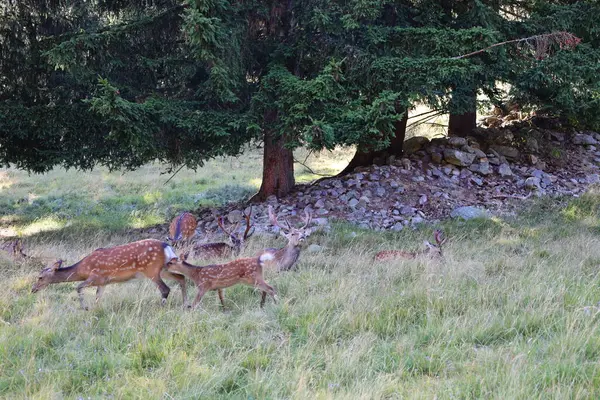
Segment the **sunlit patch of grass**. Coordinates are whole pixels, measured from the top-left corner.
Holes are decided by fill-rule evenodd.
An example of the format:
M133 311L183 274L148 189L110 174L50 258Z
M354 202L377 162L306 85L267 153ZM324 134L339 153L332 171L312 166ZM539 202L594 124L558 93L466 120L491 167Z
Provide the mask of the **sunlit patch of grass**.
M10 188L14 183L14 181L11 177L8 171L0 171L0 191Z
M164 218L158 215L148 214L142 215L133 215L130 221L129 226L133 228L145 228L158 225L164 221Z
M21 229L19 233L24 236L28 236L42 232L54 231L62 228L66 225L66 221L58 219L54 216L50 216L43 218L39 219L34 222L27 225Z

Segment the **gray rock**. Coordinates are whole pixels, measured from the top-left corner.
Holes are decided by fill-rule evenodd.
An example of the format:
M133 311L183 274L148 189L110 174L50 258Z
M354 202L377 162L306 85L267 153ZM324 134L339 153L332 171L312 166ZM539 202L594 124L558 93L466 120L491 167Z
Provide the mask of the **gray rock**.
M490 218L490 213L486 210L478 207L472 206L463 206L455 209L451 212L450 216L453 218L459 218L467 220L478 218Z
M267 197L266 202L270 204L277 204L278 202L278 200L276 196L275 195L271 195Z
M516 148L509 146L494 145L494 146L489 147L493 150L500 155L505 157L511 159L515 160L519 158L520 154L520 153Z
M422 182L426 179L422 176L415 176L410 179L414 182Z
M453 136L448 139L448 145L449 145L456 148L460 148L467 145L467 141L466 138Z
M314 218L313 217L312 222L317 225L323 226L328 224L328 219L326 218L320 217L322 218Z
M316 244L312 244L308 246L307 251L311 253L314 253L323 251L325 249L321 246Z
M443 159L443 155L442 154L437 152L433 152L431 155L432 162L437 163L435 164L439 164L441 163Z
M232 211L228 213L227 218L229 223L236 223L240 221L241 221L243 215L241 210L232 210Z
M530 174L531 176L536 177L540 179L542 179L542 178L545 174L544 172L538 169L533 169Z
M314 203L314 207L317 208L324 208L325 206L325 201L323 199L319 199Z
M389 184L391 188L398 188L400 185L397 181L391 180Z
M598 142L592 135L580 133L573 136L572 141L573 144L582 145L593 145L598 143Z
M536 139L532 137L528 137L526 140L525 145L525 147L528 151L533 152L537 152L539 151L539 147L538 143Z
M528 177L525 181L524 183L525 187L532 189L535 189L540 188L540 178L534 177Z
M427 143L429 143L429 139L425 137L415 136L405 141L403 145L403 151L405 155L410 155L424 148Z
M475 158L475 154L473 154L454 149L448 148L444 150L444 158L447 163L459 166L468 166L472 164Z
M321 208L316 211L317 215L324 215L329 214L329 211L328 210L324 208Z
M375 195L379 197L381 197L385 196L386 192L386 191L383 187L379 187L375 189Z
M513 173L509 165L504 163L499 166L499 170L498 171L500 176L505 177L513 176Z
M404 228L402 223L401 222L397 222L392 226L391 230L396 231L396 232L400 231Z
M359 200L355 199L357 198L353 198L348 201L348 205L351 207L354 207L358 205L359 204Z
M405 206L400 209L400 214L403 215L407 215L415 213L416 209L412 207Z
M490 166L489 162L482 162L478 163L470 164L469 169L472 171L482 175L488 175L492 173L493 172Z
M419 216L416 216L411 219L411 224L415 225L418 224L423 223L425 221L423 217Z
M425 195L421 195L418 202L421 205L423 205L427 203L428 201L428 197Z
M586 177L587 183L592 184L594 184L600 182L600 175L596 174L591 174Z
M483 181L482 179L475 176L473 176L469 179L478 186L482 186L483 185Z
M486 158L487 158L486 154L482 150L477 148L473 148L473 151L477 158L481 159Z

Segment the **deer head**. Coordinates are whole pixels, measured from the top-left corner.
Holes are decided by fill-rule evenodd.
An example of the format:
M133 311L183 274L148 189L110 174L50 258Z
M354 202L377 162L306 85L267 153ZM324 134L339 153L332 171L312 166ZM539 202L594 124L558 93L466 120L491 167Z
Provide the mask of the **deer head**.
M268 211L270 223L274 226L279 227L281 235L285 237L288 241L288 244L295 247L299 246L312 232L312 231L308 226L312 220L312 215L305 209L305 215L302 222L305 224L302 227L296 228L291 225L287 219L285 219L287 227L285 228L280 225L274 212L272 206L268 206Z
M52 266L43 269L38 277L37 281L35 283L32 288L32 293L35 293L42 289L46 287L50 284L54 282L53 279L57 271L61 266L64 261L60 259L54 262Z
M230 240L233 247L238 251L242 248L245 241L254 233L254 229L250 229L254 226L251 223L252 206L247 214L243 212L243 217L245 221L245 228L243 232L239 230L240 224L236 224L232 230L227 230L224 225L224 218L221 216L217 218L217 222L219 226L228 236Z
M435 230L434 233L434 238L436 242L436 245L432 244L428 241L425 241L424 244L426 246L426 250L429 254L442 256L442 245L447 241L447 237L442 239L442 231L440 230Z

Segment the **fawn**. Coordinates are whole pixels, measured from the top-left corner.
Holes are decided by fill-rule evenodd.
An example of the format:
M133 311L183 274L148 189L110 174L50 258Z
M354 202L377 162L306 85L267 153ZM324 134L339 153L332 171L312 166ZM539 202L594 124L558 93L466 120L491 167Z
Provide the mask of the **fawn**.
M196 232L197 224L197 220L192 214L188 212L184 212L178 216L173 219L169 227L169 234L168 238L174 245L180 242L186 242L195 236Z
M261 251L261 253L268 253L273 255L273 262L276 264L278 272L285 271L293 269L299 257L301 243L311 234L311 229L306 227L312 222L312 214L305 210L304 225L299 228L293 228L287 219L286 220L287 229L280 225L274 212L272 206L268 207L269 220L272 225L280 228L281 235L285 237L288 242L286 246L278 249L274 248L268 248Z
M180 284L185 307L187 298L184 276L168 272L165 268L168 263L177 257L172 248L167 244L155 239L147 239L123 245L110 248L97 249L72 266L61 268L63 261L58 259L51 267L43 269L31 291L35 293L53 283L70 282L83 282L76 287L80 303L83 310L88 310L84 303L83 289L90 286L97 286L96 302L98 302L107 284L127 281L136 278L146 277L152 280L161 292L163 305L166 301L171 289L161 280L161 276L175 280Z
M243 217L245 221L245 229L243 233L239 230L239 223L231 230L227 230L224 225L224 218L221 216L217 218L218 225L229 238L231 242L231 245L224 242L210 243L194 245L192 249L194 256L206 259L216 258L235 257L239 256L245 242L253 233L251 221L252 207L251 207L247 215L244 211Z
M384 261L396 259L400 258L409 259L413 259L417 257L422 255L426 255L434 257L440 257L443 255L442 250L442 245L446 242L447 238L441 239L442 233L439 229L434 232L434 236L436 243L436 245L431 244L429 241L425 241L424 244L426 248L423 250L415 252L409 252L398 250L391 250L381 251L376 254L374 258L375 261Z
M6 242L0 245L0 249L6 252L11 258L18 259L24 259L29 257L24 251L24 247L21 239L17 237L17 239Z
M270 260L274 257L269 253L264 253L257 257L245 258L238 259L224 264L201 266L196 266L187 262L187 254L183 255L180 259L173 259L168 263L167 268L170 272L184 275L195 283L198 289L197 295L190 308L196 307L206 292L212 290L217 290L220 302L223 307L225 306L222 289L235 285L239 283L256 287L262 291L262 296L260 305L261 309L264 305L267 293L273 297L274 302L278 302L275 289L265 282L263 276L263 267L265 262Z

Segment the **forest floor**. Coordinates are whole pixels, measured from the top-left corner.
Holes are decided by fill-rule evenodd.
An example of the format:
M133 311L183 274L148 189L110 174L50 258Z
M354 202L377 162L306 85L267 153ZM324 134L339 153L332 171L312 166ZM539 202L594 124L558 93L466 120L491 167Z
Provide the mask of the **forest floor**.
M449 239L441 262L424 258L375 264L372 256L381 249L417 250L424 239L431 239L431 226L393 232L376 232L337 222L329 234L316 233L307 242L322 245L322 252L302 252L297 272L279 274L267 269L265 279L279 291L280 303L259 308L259 293L243 286L225 290L227 310L221 311L215 293L206 294L199 309L184 312L176 285L165 307L153 283L141 281L108 286L102 300L87 312L79 309L74 284L56 284L36 294L29 293L40 266L38 261L15 262L0 255L0 398L50 399L55 398L298 398L501 398L600 398L600 192L593 187L580 198L543 198L532 200L516 216L463 222L447 220L439 225ZM260 154L252 151L241 158L214 161L198 172L182 171L166 185L157 165L122 175L100 169L91 173L56 171L41 177L11 170L0 170L0 236L22 235L29 254L44 262L61 257L71 264L95 249L140 239L138 229L164 223L177 211L239 198L258 188ZM341 170L352 154L348 150L308 160L314 172L331 174ZM283 242L258 235L249 241L245 256ZM296 169L299 181L315 178L300 166ZM92 290L85 297L92 304Z

